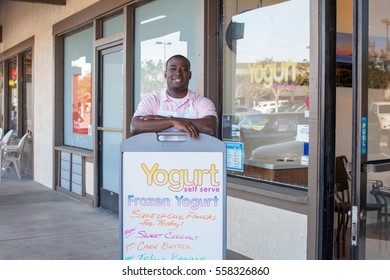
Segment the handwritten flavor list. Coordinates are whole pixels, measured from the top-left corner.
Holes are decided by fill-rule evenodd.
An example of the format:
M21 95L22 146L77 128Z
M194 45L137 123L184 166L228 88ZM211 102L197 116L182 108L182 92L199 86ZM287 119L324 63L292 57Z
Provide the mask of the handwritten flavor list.
M192 260L221 259L223 248L223 224L225 196L223 182L223 153L184 152L178 153L173 152L160 154L145 152L128 152L123 155L123 235L123 258L127 260Z

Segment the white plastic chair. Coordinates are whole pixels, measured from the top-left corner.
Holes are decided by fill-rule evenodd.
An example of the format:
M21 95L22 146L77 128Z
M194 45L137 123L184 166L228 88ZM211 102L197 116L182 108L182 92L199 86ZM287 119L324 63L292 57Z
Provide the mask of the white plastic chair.
M12 129L8 131L0 141L0 147L2 147L4 145L8 145L10 141L12 133L13 133L13 130Z
M1 147L0 156L1 170L0 179L11 164L20 181L21 179L21 157L22 159L26 138L27 140L28 133L26 133L20 140L18 144L14 145L4 145Z
M4 135L4 131L3 128L0 128L0 139L1 141Z

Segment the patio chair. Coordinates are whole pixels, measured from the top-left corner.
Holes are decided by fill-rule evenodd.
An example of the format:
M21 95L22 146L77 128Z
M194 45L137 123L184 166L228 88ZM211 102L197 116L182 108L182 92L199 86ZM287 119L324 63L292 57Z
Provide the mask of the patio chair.
M372 183L372 190L369 192L374 196L377 206L381 209L378 213L379 224L379 228L377 222L377 231L379 230L380 237L382 240L382 234L384 233L385 234L385 238L387 241L389 236L388 227L388 219L390 216L389 207L388 202L386 197L390 197L390 190L386 188L383 186L383 182L380 180L376 180L376 181ZM384 227L383 224L383 217L384 219Z
M4 145L8 145L10 141L12 133L13 133L13 130L9 130L0 141L0 148Z
M1 171L0 175L0 179L10 166L11 164L20 181L21 179L21 157L22 159L26 138L27 140L28 133L26 133L20 140L18 144L14 145L4 145L1 147L0 154Z
M346 236L347 230L349 223L349 217L347 212L351 210L350 191L350 175L346 168L346 166L348 163L346 156L342 155L336 157L335 174L335 211L337 214L337 229L336 240L337 248L337 258L340 258L340 243L342 243L342 252L344 258L346 254Z
M0 128L0 141L1 141L4 135L4 131L3 128Z

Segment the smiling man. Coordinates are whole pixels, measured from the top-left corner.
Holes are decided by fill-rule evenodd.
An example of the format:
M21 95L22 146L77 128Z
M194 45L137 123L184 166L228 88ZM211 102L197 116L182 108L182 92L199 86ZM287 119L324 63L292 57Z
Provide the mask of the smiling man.
M132 119L131 126L131 135L147 132L176 131L181 131L186 132L191 138L198 138L200 133L204 133L210 135L215 136L217 127L217 115L215 106L211 100L192 91L188 87L191 78L190 61L185 57L181 55L174 55L167 60L164 75L167 82L167 89L159 93L155 93L148 96L141 100Z

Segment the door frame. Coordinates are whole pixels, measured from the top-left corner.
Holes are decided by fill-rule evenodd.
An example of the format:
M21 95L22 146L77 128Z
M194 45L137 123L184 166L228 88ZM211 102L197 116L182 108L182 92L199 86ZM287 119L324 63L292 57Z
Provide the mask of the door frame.
M113 129L101 127L102 109L102 85L103 81L102 76L102 58L104 54L116 52L121 50L125 54L125 47L122 39L114 42L101 45L95 49L96 63L95 67L96 73L96 105L94 109L96 117L95 134L95 141L94 158L97 160L94 166L95 182L95 192L97 195L96 205L117 214L119 207L119 192L117 193L107 190L102 187L102 174L103 176L101 161L101 142L102 132L107 131L120 132L125 137L125 119L123 117L122 128L118 129L112 128ZM122 100L123 108L125 108L126 92L125 87L123 87L123 98ZM123 56L123 68L125 68L125 55ZM125 72L123 78L123 86L126 79Z
M368 85L367 81L368 61L368 1L360 0L353 0L353 9L352 64L352 107L352 154L350 167L351 175L351 205L352 209L351 218L350 235L351 239L350 244L350 259L354 260L361 259L365 259L365 244L366 232L365 221L360 219L365 210L366 200L366 188L367 176L366 172L362 172L362 164L367 163L367 152L364 148L365 142L365 131L363 117L367 117L368 111Z

